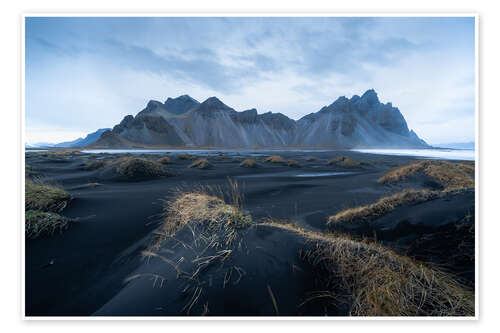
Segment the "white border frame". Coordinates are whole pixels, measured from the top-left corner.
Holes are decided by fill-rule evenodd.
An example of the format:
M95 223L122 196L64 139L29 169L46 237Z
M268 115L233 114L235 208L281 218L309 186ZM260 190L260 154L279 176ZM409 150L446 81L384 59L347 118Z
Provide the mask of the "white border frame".
M297 12L270 11L262 12L257 11L241 12L223 11L199 13L191 12L139 13L129 13L105 12L101 11L97 13L55 12L48 13L40 12L25 12L20 16L21 34L20 38L21 66L20 70L21 80L21 135L20 148L22 153L21 158L21 171L20 176L21 189L25 187L24 171L25 167L25 144L26 132L25 119L26 115L25 52L25 22L27 17L103 17L194 17L408 17L453 17L474 18L475 50L474 66L475 70L474 82L475 91L475 182L475 315L471 317L343 317L283 316L279 317L235 316L228 317L222 316L205 317L193 316L165 316L161 317L151 316L39 316L26 316L25 311L25 243L24 230L25 212L24 207L25 191L21 190L21 223L19 223L19 237L21 245L20 260L21 264L20 307L21 319L25 321L51 321L55 320L70 321L197 321L218 321L222 320L233 321L243 320L258 321L276 320L281 321L342 321L346 320L365 321L395 320L402 321L479 321L480 298L479 279L479 232L480 228L479 219L479 193L478 189L480 180L479 169L480 152L479 145L480 141L479 130L479 13L473 13L377 13L336 13L332 11L319 12L315 11L309 12L305 11Z

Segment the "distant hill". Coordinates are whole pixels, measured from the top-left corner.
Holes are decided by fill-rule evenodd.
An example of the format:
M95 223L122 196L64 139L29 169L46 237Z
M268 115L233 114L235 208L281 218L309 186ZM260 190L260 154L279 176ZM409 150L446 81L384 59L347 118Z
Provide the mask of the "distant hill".
M379 101L377 93L372 89L367 91L361 96L356 95L351 98L341 97L331 104L296 121L280 113L270 112L259 114L255 108L239 112L228 106L216 97L211 97L201 103L187 95L167 99L165 103L151 100L136 116L128 115L111 130L104 132L98 140L90 144L93 147L119 148L156 145L169 146L253 147L299 146L310 147L318 146L333 147L383 147L392 148L429 147L414 131L409 129L402 113L390 103L383 104Z
M81 147L89 145L93 143L99 139L102 133L103 133L108 130L110 130L110 128L103 128L89 134L84 138L79 138L75 140L66 142L64 142L52 145L52 147L70 148L71 147Z
M39 143L25 144L25 148L38 148L53 147L54 145L53 143L41 142L37 142Z

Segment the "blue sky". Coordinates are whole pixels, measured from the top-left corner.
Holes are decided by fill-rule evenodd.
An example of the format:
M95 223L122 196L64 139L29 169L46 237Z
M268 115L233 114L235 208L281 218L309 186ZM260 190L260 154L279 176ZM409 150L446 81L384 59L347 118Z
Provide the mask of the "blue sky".
M192 17L163 18L85 17L38 17L26 19L26 142L58 142L73 139L100 128L114 126L127 114L136 114L152 99L163 101L170 97L187 94L200 101L215 95L237 111L256 107L259 112L280 112L296 119L330 104L339 96L351 97L373 87L377 91L382 102L391 102L401 110L409 125L421 137L431 143L474 141L474 18L428 17L424 18L316 17L275 18L245 17L224 18Z

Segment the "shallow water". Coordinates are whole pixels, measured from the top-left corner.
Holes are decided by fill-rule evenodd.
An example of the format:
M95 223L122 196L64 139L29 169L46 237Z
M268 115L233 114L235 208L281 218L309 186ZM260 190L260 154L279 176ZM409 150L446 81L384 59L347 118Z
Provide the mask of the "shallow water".
M354 174L357 172L322 172L318 173L308 173L298 174L294 176L296 177L323 177L334 176L343 175Z
M302 153L335 152L342 150L328 149L84 149L83 153L97 154L101 153L118 154L123 154L127 153L136 154L171 154L175 155L184 153L206 156L215 156L219 154L225 154L231 156L247 156L258 157L272 154L276 154L289 152ZM439 159L462 160L475 160L475 150L459 149L352 149L351 151L363 153L386 155L409 156L424 158ZM26 150L27 153L32 152L42 152L48 150Z
M97 154L101 153L120 154L130 153L135 154L141 154L145 153L152 154L163 154L167 153L178 154L185 154L185 153L201 155L215 155L223 153L229 155L263 156L267 154L273 154L289 152L320 152L339 151L337 150L321 149L323 150L315 149L86 149L81 151L84 153L90 153Z
M351 151L366 153L386 155L409 156L420 157L424 158L437 159L464 160L475 160L475 150L471 150L465 149L461 150L457 149L354 149Z
M321 172L303 173L297 174L293 171L289 171L285 172L276 172L268 173L252 174L236 176L236 178L253 178L276 177L297 177L301 178L314 177L322 177L335 176L353 174L357 172Z

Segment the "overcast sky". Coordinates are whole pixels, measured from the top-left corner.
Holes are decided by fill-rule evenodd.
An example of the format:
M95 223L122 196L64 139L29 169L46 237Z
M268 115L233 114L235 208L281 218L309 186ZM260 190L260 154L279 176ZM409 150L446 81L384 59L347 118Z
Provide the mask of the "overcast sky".
M392 102L404 115L410 128L429 143L474 141L474 18L429 18L26 18L26 142L57 142L75 139L99 128L115 126L126 115L139 113L151 99L163 101L170 97L188 94L201 102L210 96L216 96L238 111L256 107L259 113L270 111L280 112L296 120L329 104L340 96L352 97L374 87L382 102Z

